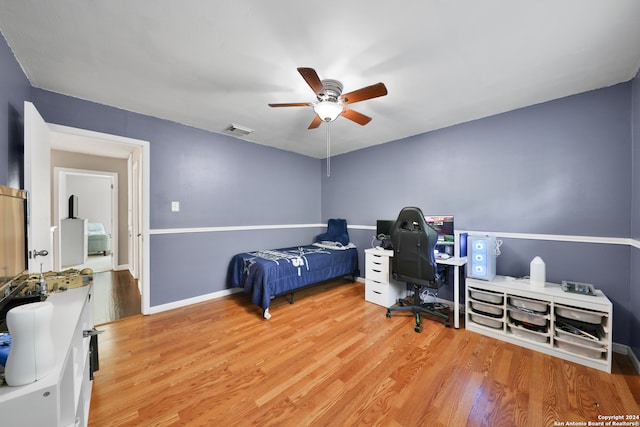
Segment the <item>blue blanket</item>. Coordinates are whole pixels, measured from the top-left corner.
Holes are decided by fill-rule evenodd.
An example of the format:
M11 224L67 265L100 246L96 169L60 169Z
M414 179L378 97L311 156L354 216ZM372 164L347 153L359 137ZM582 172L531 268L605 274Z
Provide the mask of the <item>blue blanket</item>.
M356 248L342 249L334 249L310 245L278 249L242 253L234 256L231 262L231 284L235 287L243 287L246 293L252 293L252 302L258 305L264 310L269 309L271 297L288 293L305 286L341 276L358 274L358 256Z

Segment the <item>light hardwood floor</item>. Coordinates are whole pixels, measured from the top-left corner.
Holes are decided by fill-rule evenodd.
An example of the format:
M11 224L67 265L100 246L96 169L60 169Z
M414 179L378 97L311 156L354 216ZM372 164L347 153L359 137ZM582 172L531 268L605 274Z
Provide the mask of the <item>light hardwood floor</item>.
M134 316L100 327L100 369L95 375L89 421L89 426L240 426L249 425L298 426L552 426L568 422L599 421L599 415L640 415L640 380L626 356L615 355L611 375L460 329L446 328L439 322L424 320L423 333L413 331L413 318L407 314L386 318L386 309L364 301L364 284L335 281L299 293L293 306L283 297L272 301L272 320L262 320L259 308L251 304L248 295L238 294L150 316Z

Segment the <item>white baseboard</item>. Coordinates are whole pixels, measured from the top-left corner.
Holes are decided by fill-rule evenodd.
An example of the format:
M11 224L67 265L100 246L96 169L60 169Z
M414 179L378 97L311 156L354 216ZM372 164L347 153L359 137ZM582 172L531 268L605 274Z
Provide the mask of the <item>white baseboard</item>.
M621 354L626 355L629 359L634 367L636 373L640 374L640 362L635 354L628 345L621 344L613 342L612 351Z
M227 289L199 296L161 305L150 307L149 314L154 314L174 309L183 307L194 304L211 300L230 295L241 292L243 292L243 288L234 288L232 289Z
M211 293L170 303L151 307L147 314L154 314L170 310L187 306L193 304L203 302L238 293L243 292L244 288L234 288L230 289L227 289ZM364 283L364 279L359 277L356 280Z
M118 265L115 267L115 271L120 271L129 270L129 265L127 264L121 264L123 265Z

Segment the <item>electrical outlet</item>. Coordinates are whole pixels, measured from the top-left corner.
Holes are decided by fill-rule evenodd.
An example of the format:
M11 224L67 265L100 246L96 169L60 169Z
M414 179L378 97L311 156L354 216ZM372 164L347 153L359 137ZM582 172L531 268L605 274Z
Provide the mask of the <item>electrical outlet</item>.
M171 204L171 211L174 212L179 212L180 210L180 205L179 201L172 201Z

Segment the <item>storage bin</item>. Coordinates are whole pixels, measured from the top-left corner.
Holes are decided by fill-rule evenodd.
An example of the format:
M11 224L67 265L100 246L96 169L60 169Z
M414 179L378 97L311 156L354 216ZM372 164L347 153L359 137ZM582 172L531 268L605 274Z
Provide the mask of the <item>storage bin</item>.
M565 331L556 327L555 330L556 337L569 342L583 345L588 347L599 348L604 348L606 344L602 338L595 340L568 332Z
M469 291L471 298L480 301L488 303L501 305L504 301L504 295L500 293L491 292L491 291L478 290L471 288Z
M551 336L547 333L544 333L528 330L518 326L514 325L508 325L508 331L514 335L520 338L526 339L534 342L541 343L548 343Z
M472 321L481 325L487 326L496 329L501 329L503 326L503 321L493 318L486 317L481 315L473 314L473 312L470 316Z
M521 322L530 324L538 326L543 326L547 325L547 316L525 312L524 312L517 308L509 305L508 309L510 317Z
M607 315L604 313L565 306L559 305L555 305L555 314L566 318L580 321L593 324L601 324L603 317Z
M607 350L605 347L600 348L596 348L583 345L576 343L570 342L560 337L556 336L554 339L555 345L559 348L566 351L583 356L595 359L601 359L606 354Z
M493 304L488 304L476 301L470 301L470 305L472 310L480 314L487 315L491 317L496 317L501 318L505 312L501 306L497 306Z
M522 308L544 314L548 313L549 306L548 302L541 301L520 297L513 296L509 296L509 304L513 306L518 308Z

